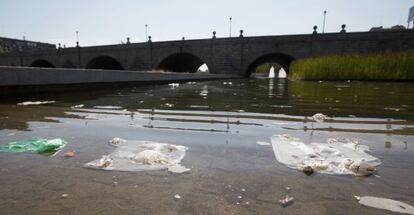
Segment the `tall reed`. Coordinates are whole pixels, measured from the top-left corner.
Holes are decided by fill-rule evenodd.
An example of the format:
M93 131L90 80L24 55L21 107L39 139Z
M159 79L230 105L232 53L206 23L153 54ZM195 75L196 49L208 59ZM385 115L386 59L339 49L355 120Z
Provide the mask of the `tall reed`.
M296 80L366 80L381 81L379 80L396 81L403 81L414 80L414 52L395 52L391 53L360 54L337 56L331 56L303 59L294 61L290 67L289 78Z

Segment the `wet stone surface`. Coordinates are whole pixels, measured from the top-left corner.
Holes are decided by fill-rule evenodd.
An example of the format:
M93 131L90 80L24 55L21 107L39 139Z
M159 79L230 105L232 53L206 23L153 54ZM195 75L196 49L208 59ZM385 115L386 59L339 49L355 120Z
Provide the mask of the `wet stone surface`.
M412 83L308 82L291 82L276 79L264 80L243 79L224 84L220 81L183 83L173 87L168 85L144 86L60 95L47 95L24 99L3 100L0 104L0 144L37 137L64 139L68 144L54 157L30 153L0 153L0 214L391 214L387 211L361 206L353 196L374 196L393 199L414 205L414 186L412 182L414 163L414 88ZM353 175L328 175L315 172L310 176L277 162L271 145L256 143L260 141L270 143L270 137L276 134L287 134L299 138L305 143L317 142L324 143L333 138L356 140L370 148L369 154L380 159L381 163L370 177L357 177ZM115 147L107 142L116 136L128 140L150 141L180 145L189 148L180 164L192 170L179 174L172 173L165 170L134 172L106 171L84 168L84 164L113 152ZM55 103L27 106L15 105L27 101L55 101ZM294 198L294 203L283 208L278 201L287 196ZM317 113L322 113L328 117L323 122L317 122L311 117ZM77 154L69 159L62 154L72 150Z

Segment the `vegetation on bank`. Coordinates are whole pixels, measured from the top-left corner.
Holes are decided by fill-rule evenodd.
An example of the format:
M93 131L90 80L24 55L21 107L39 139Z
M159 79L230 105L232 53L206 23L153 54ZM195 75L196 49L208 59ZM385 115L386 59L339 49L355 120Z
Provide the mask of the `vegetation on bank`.
M368 54L354 55L332 56L321 57L298 60L293 62L290 67L289 79L298 80L330 80L334 81L349 80L397 81L403 81L414 80L414 52L397 52L393 53L384 53Z

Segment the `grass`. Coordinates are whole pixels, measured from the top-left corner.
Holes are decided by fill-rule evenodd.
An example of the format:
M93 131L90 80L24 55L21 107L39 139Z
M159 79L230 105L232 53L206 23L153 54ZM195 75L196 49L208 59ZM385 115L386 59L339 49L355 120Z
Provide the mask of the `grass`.
M290 68L289 78L296 80L312 80L341 81L345 80L378 81L403 81L414 80L414 52L395 52L393 53L382 53L353 55L331 56L312 58L297 60L293 62Z

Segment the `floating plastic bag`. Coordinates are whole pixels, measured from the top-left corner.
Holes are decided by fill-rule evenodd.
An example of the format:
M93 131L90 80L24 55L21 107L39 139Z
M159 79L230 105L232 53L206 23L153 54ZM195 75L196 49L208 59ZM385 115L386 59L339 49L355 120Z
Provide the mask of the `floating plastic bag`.
M179 164L184 157L187 147L179 145L146 141L126 141L119 138L115 138L110 141L110 144L116 147L115 151L107 155L102 156L101 158L90 162L84 165L85 167L106 170L129 171L136 171L157 170L168 169L168 171L176 173L181 173L191 170Z
M44 153L52 153L56 152L62 148L66 145L66 141L62 139L58 138L54 139L50 139L50 140L42 138L33 138L30 140L18 141L7 143L9 144L0 145L0 152L23 152Z
M369 147L347 139L331 139L326 143L304 143L299 138L295 138L288 135L275 135L271 137L271 141L276 159L287 166L294 169L303 170L307 168L311 168L314 171L326 174L337 174L342 175L346 174L363 175L367 175L372 174L375 169L374 167L381 164L379 159L366 153L366 151L369 151Z

